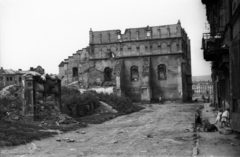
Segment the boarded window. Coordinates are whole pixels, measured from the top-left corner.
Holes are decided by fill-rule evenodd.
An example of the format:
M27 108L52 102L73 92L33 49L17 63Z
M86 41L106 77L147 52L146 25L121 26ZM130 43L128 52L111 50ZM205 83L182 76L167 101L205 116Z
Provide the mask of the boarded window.
M135 82L139 81L139 74L138 67L136 66L132 66L131 69L131 81L135 81Z
M112 73L112 70L108 67L106 67L104 71L104 81L111 81L112 75L111 77Z
M161 80L166 80L167 79L166 74L166 66L164 64L160 64L158 67L158 79Z
M74 77L78 76L78 68L77 67L73 67L72 70L72 76Z

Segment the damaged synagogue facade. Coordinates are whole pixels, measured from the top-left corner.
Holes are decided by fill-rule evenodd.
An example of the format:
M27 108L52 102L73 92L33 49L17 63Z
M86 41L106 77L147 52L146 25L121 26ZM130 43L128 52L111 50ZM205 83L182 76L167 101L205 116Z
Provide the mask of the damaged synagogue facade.
M114 87L114 92L119 95L123 95L127 96L136 102L143 102L158 101L160 96L163 100L178 101L186 101L191 100L192 96L191 61L190 41L185 31L182 27L180 21L177 22L179 23L170 25L126 29L123 35L120 30L94 31L90 30L89 34L90 42L88 47L78 51L60 63L59 68L59 75L63 77L62 83L63 87L76 82L80 88L90 89L96 87Z
M214 103L215 107L224 109L229 108L230 110L230 116L232 129L236 131L240 131L240 66L240 4L240 0L201 0L206 7L206 14L210 27L210 32L203 34L202 42L203 56L206 61L211 61L212 65L212 76L214 96Z

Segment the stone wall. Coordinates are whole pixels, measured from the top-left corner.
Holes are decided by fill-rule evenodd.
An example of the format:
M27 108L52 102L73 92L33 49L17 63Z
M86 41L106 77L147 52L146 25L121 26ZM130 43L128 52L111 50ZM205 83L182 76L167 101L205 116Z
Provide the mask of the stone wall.
M157 99L161 96L163 100L177 99L181 99L182 97L182 93L180 93L181 89L177 89L179 88L179 79L181 79L182 74L178 71L181 70L181 65L178 60L183 56L179 55L172 55L170 56L159 56L151 57L151 80L152 94L152 98L156 100ZM158 65L159 65L162 64L166 65L166 79L164 80L159 80L158 75Z
M129 97L134 101L139 102L150 102L152 98L158 100L161 95L163 100L176 100L180 99L185 101L189 95L187 78L191 73L191 59L190 42L185 31L181 26L180 21L177 24L171 25L147 27L126 29L123 35L120 30L96 31L90 30L90 46L77 52L77 53L65 60L63 68L61 72L65 71L65 78L63 82L69 83L77 80L81 86L85 88L90 88L94 86L105 86L110 84L115 87L118 95L125 95ZM162 64L166 66L166 79L159 79L158 65ZM136 66L138 70L138 80L132 79L131 67ZM105 68L111 68L111 80L105 81ZM73 67L78 67L78 76L73 78L72 69Z
M111 43L122 41L122 42L132 40L137 40L156 39L160 39L178 37L182 37L186 42L187 38L187 35L184 29L182 29L180 22L178 24L170 25L148 27L126 29L124 33L122 35L120 30L116 30L98 31L94 31L90 30L90 44L94 44Z

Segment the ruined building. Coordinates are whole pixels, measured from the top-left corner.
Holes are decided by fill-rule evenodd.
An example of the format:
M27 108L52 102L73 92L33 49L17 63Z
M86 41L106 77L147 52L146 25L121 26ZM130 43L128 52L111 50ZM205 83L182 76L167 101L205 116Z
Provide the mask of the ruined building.
M206 7L206 11L207 19L209 23L210 27L210 31L208 33L204 33L202 41L203 56L206 61L211 61L212 65L212 75L214 95L214 103L215 107L220 108L230 108L230 116L232 129L236 131L240 131L240 66L240 0L201 0Z
M88 47L78 51L60 63L59 68L59 75L64 77L62 81L62 85L67 85L75 81L83 88L99 87L114 86L115 92L119 95L124 95L130 97L133 101L140 102L149 102L152 100L158 100L160 96L164 100L177 100L184 101L191 100L192 95L191 64L191 58L190 41L185 31L182 27L179 20L177 24L158 26L126 29L123 35L120 30L94 31L90 30L89 34L90 42Z
M14 84L18 86L22 86L23 75L30 71L35 71L41 73L39 74L44 74L44 70L45 71L41 66L37 66L36 68L30 67L30 69L28 70L24 70L20 69L16 70L8 69L3 69L3 67L0 68L0 88L6 87L7 86L12 85Z

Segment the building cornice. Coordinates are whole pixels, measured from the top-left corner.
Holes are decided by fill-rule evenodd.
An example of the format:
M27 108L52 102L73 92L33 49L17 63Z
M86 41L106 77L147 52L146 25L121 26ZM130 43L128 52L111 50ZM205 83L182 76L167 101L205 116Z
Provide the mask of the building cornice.
M144 39L130 40L122 41L114 42L100 43L91 43L89 44L90 46L101 45L117 44L129 43L136 42L143 42L156 41L170 39L180 39L178 38L183 39L183 37L167 37L165 38L154 38Z
M173 53L159 54L152 54L138 55L124 56L122 56L114 58L115 59L120 59L129 58L144 57L160 56L168 56L179 55L183 55L182 51L181 53ZM92 58L88 60L106 60L111 58L105 57L103 58Z

